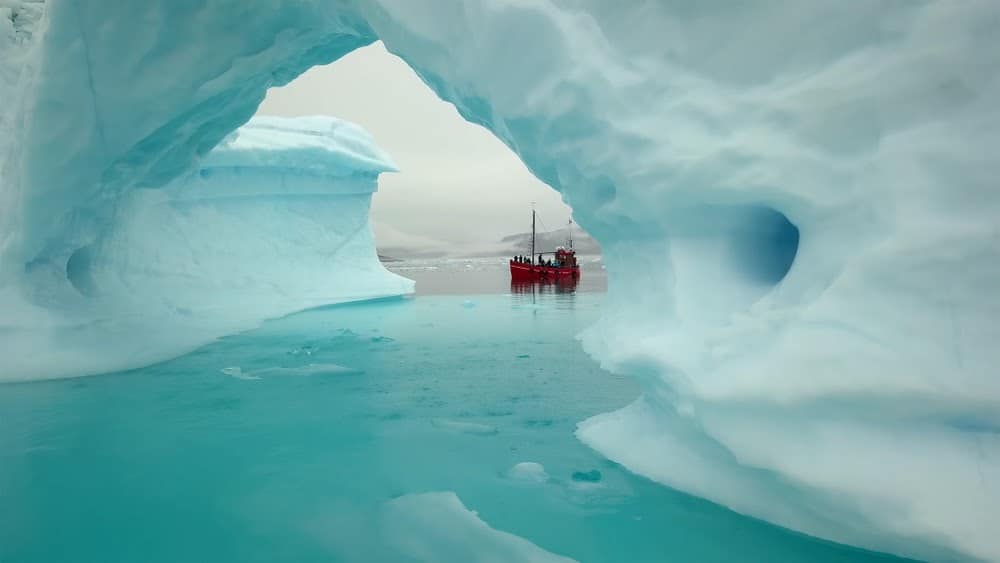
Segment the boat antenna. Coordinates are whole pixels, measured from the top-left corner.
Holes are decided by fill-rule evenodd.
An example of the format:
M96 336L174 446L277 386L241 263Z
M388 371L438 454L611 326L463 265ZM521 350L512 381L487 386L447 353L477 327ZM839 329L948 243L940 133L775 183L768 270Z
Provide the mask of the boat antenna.
M536 215L535 206L535 202L532 202L532 220L531 243L531 248L530 263L534 265L535 255L535 213Z
M573 251L572 227L573 222L571 217L568 222L568 250Z

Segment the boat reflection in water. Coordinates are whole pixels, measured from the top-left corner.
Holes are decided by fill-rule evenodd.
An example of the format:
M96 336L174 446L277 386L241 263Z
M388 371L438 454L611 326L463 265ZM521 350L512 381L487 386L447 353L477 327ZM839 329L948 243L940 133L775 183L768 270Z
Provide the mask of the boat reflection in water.
M576 295L579 278L539 281L531 282L512 280L510 286L512 302L515 307L553 307L557 309L570 309L575 308Z
M579 278L566 278L541 281L529 281L511 280L511 293L517 295L540 295L563 294L570 294L575 292L579 283Z

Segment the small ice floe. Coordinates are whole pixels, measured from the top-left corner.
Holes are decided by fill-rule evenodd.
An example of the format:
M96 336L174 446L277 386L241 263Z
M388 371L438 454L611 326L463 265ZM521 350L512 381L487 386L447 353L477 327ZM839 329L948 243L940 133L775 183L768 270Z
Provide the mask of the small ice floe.
M276 367L264 368L245 372L238 366L227 367L220 370L223 374L239 379L248 380L258 380L264 377L279 376L302 376L325 375L347 375L364 373L360 370L330 363L312 364L296 367Z
M511 479L529 483L543 483L549 480L550 477L542 464L535 462L522 462L513 466L507 471L506 476Z
M436 418L431 420L431 423L434 427L446 430L476 435L496 435L499 431L497 427L485 424Z
M467 300L463 301L462 306L467 309L476 307L476 302L472 300Z
M239 366L229 366L231 367L222 368L220 371L224 374L237 379L246 380L258 380L262 378L256 376L251 373L244 373Z
M493 563L506 562L529 563L575 563L575 560L547 551L519 536L493 528L479 517L478 513L466 507L454 492L433 492L404 495L383 504L380 534L390 548L405 555L404 560L425 563L438 563L444 561L458 561L472 563Z
M253 375L262 376L303 376L326 375L349 375L363 373L360 370L331 363L315 363L303 366L293 367L277 367L265 368L251 372Z
M318 351L317 347L310 345L304 345L306 346L299 347L289 351L288 354L294 356L304 355L305 356L311 356Z

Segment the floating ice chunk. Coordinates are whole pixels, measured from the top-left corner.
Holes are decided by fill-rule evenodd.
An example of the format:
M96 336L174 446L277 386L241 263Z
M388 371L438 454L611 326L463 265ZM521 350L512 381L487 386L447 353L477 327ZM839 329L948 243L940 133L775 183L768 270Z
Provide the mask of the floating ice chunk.
M260 377L249 373L244 373L239 366L233 366L229 367L223 368L220 371L224 374L237 379L248 380L257 380L261 379Z
M549 480L550 477L542 464L535 462L520 462L509 469L506 474L509 478L522 481L534 483L543 483Z
M386 503L383 515L383 528L385 540L395 549L418 561L428 563L574 563L573 559L557 555L547 551L521 537L494 529L478 517L477 513L466 508L454 492L438 492L402 496Z
M273 367L256 370L249 372L257 378L265 376L303 376L326 375L352 375L364 373L360 370L331 363L315 363L302 366L292 367Z
M493 435L499 432L497 427L485 424L447 419L436 418L438 419L432 419L431 423L434 427L451 431L477 435Z
M310 356L317 352L318 348L314 346L310 345L299 347L289 351L288 354L293 356L302 355Z

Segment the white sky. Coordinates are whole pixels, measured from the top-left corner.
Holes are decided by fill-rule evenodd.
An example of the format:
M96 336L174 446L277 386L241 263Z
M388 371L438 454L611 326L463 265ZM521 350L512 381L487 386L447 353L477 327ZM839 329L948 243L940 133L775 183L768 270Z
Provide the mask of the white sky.
M395 161L401 172L381 175L379 191L374 197L372 215L379 246L430 246L435 240L460 245L494 242L508 234L527 231L530 227L531 201L537 202L538 215L550 229L561 227L570 216L570 209L562 202L558 193L532 176L514 153L485 129L464 121L453 106L442 101L401 60L387 52L380 42L354 52L332 64L311 69L284 88L271 89L259 110L261 114L291 116L324 114L350 120L366 128Z

